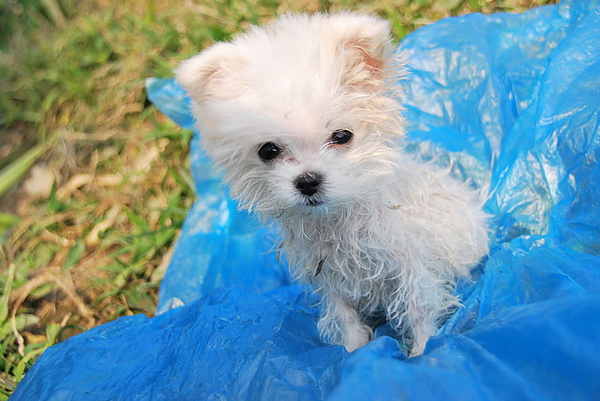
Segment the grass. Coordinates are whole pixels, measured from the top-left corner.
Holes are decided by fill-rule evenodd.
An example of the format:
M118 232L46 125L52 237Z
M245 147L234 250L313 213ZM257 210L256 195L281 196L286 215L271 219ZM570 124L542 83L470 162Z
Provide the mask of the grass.
M7 398L32 364L47 347L90 328L128 314L154 314L160 281L187 210L195 199L188 164L188 144L191 133L178 129L145 100L144 79L153 76L170 76L176 63L214 42L287 11L356 10L382 15L392 21L394 34L398 40L411 31L446 16L475 12L521 11L549 1L545 0L401 0L397 1L317 0L290 1L260 0L199 1L149 0L122 2L79 0L10 0L0 4L0 349L0 400Z

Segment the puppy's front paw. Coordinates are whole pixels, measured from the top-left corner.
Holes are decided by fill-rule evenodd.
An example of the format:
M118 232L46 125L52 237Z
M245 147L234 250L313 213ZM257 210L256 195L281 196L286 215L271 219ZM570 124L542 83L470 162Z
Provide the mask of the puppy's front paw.
M347 351L351 352L363 346L371 340L373 333L372 329L363 323L357 310L343 297L334 294L330 297L325 297L327 307L326 312L319 321L319 329L322 335L334 343L344 345Z
M344 346L348 352L352 352L357 349L367 344L371 340L372 336L372 330L368 326L362 325L358 325L346 329L344 335Z
M424 351L426 346L427 338L422 338L424 339L420 339L412 344L412 346L409 355L410 358L417 356L422 355Z

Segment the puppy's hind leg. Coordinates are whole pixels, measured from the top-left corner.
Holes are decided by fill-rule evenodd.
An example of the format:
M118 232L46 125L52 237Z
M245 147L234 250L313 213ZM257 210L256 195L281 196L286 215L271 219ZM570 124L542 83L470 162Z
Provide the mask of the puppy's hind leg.
M337 294L324 298L326 308L326 312L319 321L318 325L319 329L323 336L335 343L344 345L347 351L351 352L363 346L371 340L373 333L372 329L363 323L357 310L346 300Z

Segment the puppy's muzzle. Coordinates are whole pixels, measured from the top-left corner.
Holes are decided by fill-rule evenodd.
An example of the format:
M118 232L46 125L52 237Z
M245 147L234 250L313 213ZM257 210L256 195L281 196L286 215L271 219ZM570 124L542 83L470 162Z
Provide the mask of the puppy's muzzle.
M307 197L311 197L317 194L322 186L323 178L319 173L305 173L297 177L294 183L297 190L303 195Z

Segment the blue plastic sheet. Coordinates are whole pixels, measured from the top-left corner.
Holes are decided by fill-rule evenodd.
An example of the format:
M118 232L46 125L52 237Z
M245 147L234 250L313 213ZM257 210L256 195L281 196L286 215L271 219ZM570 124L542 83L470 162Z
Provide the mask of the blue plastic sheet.
M192 162L199 198L187 218L171 264L161 286L158 317L132 316L101 326L49 348L27 374L11 398L15 400L321 400L600 400L600 117L600 1L573 0L532 10L524 14L471 15L443 20L409 35L398 48L408 56L410 77L406 82L406 115L410 125L407 146L422 155L453 163L457 173L491 189L487 210L493 217L493 249L474 283L460 286L464 307L458 310L429 342L423 356L407 359L397 342L384 327L377 332L375 340L353 353L320 341L315 325L318 314L315 297L290 281L286 269L270 250L273 232L261 227L248 215L238 211L199 148L197 137L192 144ZM150 100L182 126L191 127L192 122L183 92L170 80L151 80L148 85Z

